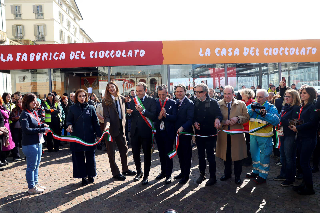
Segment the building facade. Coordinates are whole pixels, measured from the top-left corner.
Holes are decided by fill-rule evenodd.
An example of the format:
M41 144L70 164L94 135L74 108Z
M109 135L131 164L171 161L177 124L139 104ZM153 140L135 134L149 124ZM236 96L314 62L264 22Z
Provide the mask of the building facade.
M93 42L93 40L81 30L79 23L83 19L75 1L76 0L6 0L6 6L7 36L11 39L18 41L24 44L53 44L76 43L84 43Z

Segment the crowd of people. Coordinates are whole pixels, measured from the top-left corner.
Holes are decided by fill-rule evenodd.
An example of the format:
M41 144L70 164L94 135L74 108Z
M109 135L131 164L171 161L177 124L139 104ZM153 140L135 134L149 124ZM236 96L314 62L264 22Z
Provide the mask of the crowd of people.
M123 181L129 176L135 176L134 181L141 181L143 185L147 185L151 166L151 157L155 141L159 152L161 171L155 179L165 179L165 183L169 184L176 178L181 185L187 183L190 177L192 152L192 142L195 141L198 153L200 175L196 181L199 185L207 178L206 186L214 185L217 181L216 172L216 156L224 161L224 174L219 181L225 181L231 178L233 170L235 184L241 184L242 166L252 166L252 172L247 174L245 178L251 178L258 184L266 183L270 168L270 157L273 152L280 157L281 173L273 179L281 181L281 187L292 186L297 193L303 195L314 195L312 172L319 172L320 145L316 142L319 138L318 129L320 101L314 88L304 85L299 89L286 87L285 81L281 81L278 88L270 84L268 90L243 87L236 95L233 86L220 87L219 94L202 82L194 87L194 95L188 94L185 86L180 84L175 87L173 94L169 94L166 84L158 86L157 93L148 94L147 85L140 81L136 86L136 90L132 90L128 96L120 95L118 86L112 81L107 84L104 96L100 99L93 93L89 94L83 89L60 96L54 92L50 93L42 100L32 93L21 95L20 91L13 94L5 93L0 98L0 171L3 171L9 156L15 161L21 160L20 149L21 147L27 163L26 176L29 194L39 194L47 188L39 183L38 172L44 144L49 152L58 152L62 143L54 135L75 136L89 144L101 140L101 144L89 146L71 142L70 147L72 158L74 178L80 178L82 186L93 183L96 173L95 150L104 147L107 153L113 178L118 181ZM173 166L173 158L176 154L179 158L180 174L172 178ZM131 144L135 169L129 169L127 157L129 143ZM115 156L116 146L119 151L121 159L121 171L116 163ZM112 141L101 137L106 130L111 135ZM144 168L142 169L140 154L142 149L144 156ZM295 179L304 179L300 185L293 186ZM209 175L206 174L207 159L209 166ZM313 168L309 165L313 154Z

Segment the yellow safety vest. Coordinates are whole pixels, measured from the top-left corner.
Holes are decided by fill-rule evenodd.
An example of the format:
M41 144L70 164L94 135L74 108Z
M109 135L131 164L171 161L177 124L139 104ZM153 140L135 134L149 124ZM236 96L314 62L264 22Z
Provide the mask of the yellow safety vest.
M11 103L10 103L6 105L7 107L7 111L8 109L11 113L14 107L15 109L15 104ZM9 120L9 124L13 123L11 122L13 121Z
M248 134L263 137L270 137L274 135L273 132L273 126L271 125L269 125L255 132ZM250 130L264 126L265 125L269 123L260 119L254 118L250 118L249 124L249 128Z
M47 123L51 122L51 113L47 113L46 111L45 116L45 122ZM52 109L51 108L46 100L45 103L48 109ZM58 107L58 103L57 103L54 104L56 109Z

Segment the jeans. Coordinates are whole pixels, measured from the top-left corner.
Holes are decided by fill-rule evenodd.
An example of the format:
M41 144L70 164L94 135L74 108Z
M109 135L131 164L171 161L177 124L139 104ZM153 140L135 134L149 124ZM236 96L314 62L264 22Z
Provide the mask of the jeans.
M281 144L280 149L280 160L282 165L281 170L280 176L285 177L287 181L295 182L296 164L296 153L297 147L294 135L290 135L288 136L284 136L280 137Z
M270 169L270 156L272 152L273 147L272 144L272 137L262 137L251 135L250 138L250 148L253 165L253 173L257 174L261 177L265 179L267 179L268 174Z
M298 151L300 154L300 165L302 169L303 175L303 179L305 183L309 185L313 185L312 176L312 171L310 165L310 161L312 153L316 146L316 136L312 137L312 136L308 137L298 137L296 141L297 141L297 147Z
M38 184L38 171L41 159L42 151L42 144L40 143L37 144L24 146L22 146L22 150L25 156L26 156L27 164L26 175L26 179L28 184L28 188L30 189L34 188L34 186Z

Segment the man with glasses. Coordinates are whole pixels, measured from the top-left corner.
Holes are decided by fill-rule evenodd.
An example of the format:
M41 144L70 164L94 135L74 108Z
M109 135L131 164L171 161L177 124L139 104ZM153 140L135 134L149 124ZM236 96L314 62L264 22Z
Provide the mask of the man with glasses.
M161 173L155 178L159 180L163 178L166 178L165 184L170 184L172 181L171 177L173 166L173 160L169 158L168 153L172 151L175 138L176 135L174 129L174 124L176 120L177 114L177 105L175 101L171 99L167 98L167 93L168 94L166 85L162 85L158 87L158 94L159 98L156 102L157 106L157 110L156 112L157 118L155 122L156 134L156 140L158 148L161 165Z
M270 156L272 152L272 136L274 135L273 130L273 126L278 125L280 121L278 111L274 105L270 104L267 100L268 94L267 90L259 89L256 96L257 102L247 106L248 111L250 118L249 124L250 144L250 150L252 158L253 164L253 168L252 172L246 175L247 178L254 178L254 180L257 184L261 184L266 183L266 179L268 175L270 168Z
M176 88L175 94L177 98L177 104L178 108L177 117L175 125L175 132L179 134L179 133L184 132L192 133L193 131L192 127L194 115L194 105L192 101L186 97L186 87L180 83ZM179 160L181 171L180 175L173 177L176 179L182 179L178 182L181 184L185 184L188 182L190 173L191 165L192 152L191 141L191 136L185 135L179 135L179 146L177 152Z
M204 136L210 136L208 137L197 137L196 142L198 150L199 165L200 175L196 182L200 184L206 179L205 175L206 165L206 161L205 156L207 153L207 159L209 163L209 167L210 179L206 182L206 186L210 186L216 184L216 165L214 152L214 148L216 144L217 136L209 137L217 134L217 130L220 126L220 121L222 120L222 116L218 102L208 96L208 86L203 83L196 85L195 92L197 98L195 102L194 121L195 133Z

